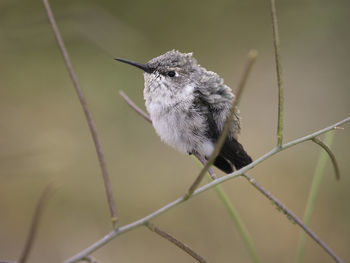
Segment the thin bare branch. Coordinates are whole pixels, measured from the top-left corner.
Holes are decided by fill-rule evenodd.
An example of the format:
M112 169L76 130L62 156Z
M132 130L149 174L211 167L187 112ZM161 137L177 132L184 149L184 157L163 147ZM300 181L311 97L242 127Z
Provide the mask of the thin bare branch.
M317 243L326 251L326 253L330 255L335 261L339 263L343 263L343 262L335 253L332 249L327 246L325 242L324 242L309 228L290 210L285 206L275 197L268 191L261 186L255 179L246 174L242 174L250 183L266 197L274 203L290 220L298 225Z
M120 96L124 99L127 104L133 109L142 117L147 121L150 123L152 123L152 122L148 114L146 113L131 100L123 91L119 91Z
M280 51L280 42L278 29L278 25L276 11L275 0L270 0L271 13L272 21L273 34L274 46L275 58L276 68L278 87L278 115L277 138L277 147L281 147L283 142L283 136L284 108L284 93L282 77L282 71Z
M274 155L279 152L306 141L325 133L331 130L338 129L340 125L350 122L350 117L348 117L334 124L310 134L292 141L283 145L279 148L277 147L268 152L250 164L244 167L239 170L215 180L197 189L190 197L191 198L204 192L226 181L237 177L248 171L260 163ZM187 200L185 196L180 197L155 211L140 219L112 231L99 240L95 242L90 246L85 249L74 256L63 262L66 263L71 263L76 262L85 257L89 255L96 250L112 240L118 236L130 231L138 227L143 225L151 220L156 217L164 213L170 209L179 205Z
M73 85L77 94L88 124L92 138L94 143L100 166L104 183L107 199L111 216L113 227L117 227L118 218L111 185L104 156L97 132L96 126L92 117L92 115L88 107L86 99L78 80L62 38L58 28L52 11L48 0L43 0L47 15L63 58L70 77L73 83Z
M37 234L39 223L44 209L49 197L53 190L53 186L52 184L48 184L44 189L41 194L36 205L36 206L29 231L22 253L18 262L19 263L26 263L30 253L35 241L35 238Z
M248 54L248 60L247 62L239 83L238 88L236 92L236 97L233 103L229 114L225 122L223 130L219 138L211 155L201 171L195 180L190 187L187 193L187 197L193 194L195 190L199 185L210 166L213 164L223 145L229 132L233 117L237 106L249 75L249 74L258 54L256 50L251 50Z
M203 263L207 263L207 261L192 249L188 246L168 233L162 230L150 223L146 223L148 224L145 224L147 228L169 241L184 251L199 262Z
M326 151L330 158L332 162L334 168L335 176L337 180L340 180L340 174L339 167L336 160L335 156L329 147L322 141L316 137L315 137L311 140L320 146Z

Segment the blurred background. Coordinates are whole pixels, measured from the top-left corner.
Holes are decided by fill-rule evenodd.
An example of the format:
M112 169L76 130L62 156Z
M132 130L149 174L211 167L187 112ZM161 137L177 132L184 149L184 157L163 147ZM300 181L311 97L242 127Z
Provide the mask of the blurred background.
M254 47L260 54L249 80L240 104L242 119L242 131L240 140L254 160L273 148L276 142L277 94L269 2L257 0L179 1L52 0L51 4L98 129L110 173L121 225L134 221L183 195L200 170L192 159L175 151L161 142L150 125L131 110L119 96L118 91L123 89L136 103L144 108L143 95L143 77L139 70L114 61L115 56L143 62L172 49L193 53L201 65L220 74L231 88L235 89L249 50ZM41 1L0 0L0 260L17 260L23 246L35 205L42 189L51 181L60 187L50 199L42 219L30 262L60 262L87 247L112 229L97 158L84 116L51 30ZM299 0L293 1L277 0L285 92L285 142L325 127L349 116L350 34L350 2L345 0ZM211 190L169 211L152 222L185 242L210 262L251 262L247 251L228 215L215 193ZM262 262L294 262L300 230L241 177L225 183L223 187L239 212L251 234ZM350 142L349 124L345 124L345 130L337 130L332 148L337 157L342 175L341 181L336 181L329 161L310 227L346 261L350 261L350 213L349 202ZM298 215L302 217L320 148L310 141L273 156L249 173ZM194 260L182 251L145 228L139 228L114 240L94 254L102 263L123 262L193 262ZM333 262L321 248L308 238L305 257L305 262Z

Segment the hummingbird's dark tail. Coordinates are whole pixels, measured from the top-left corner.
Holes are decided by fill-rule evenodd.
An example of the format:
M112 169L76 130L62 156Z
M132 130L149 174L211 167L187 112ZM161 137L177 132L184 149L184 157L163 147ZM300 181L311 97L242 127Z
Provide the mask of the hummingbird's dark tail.
M251 163L252 161L251 157L247 154L242 145L234 138L227 138L221 150L214 163L215 166L226 173L231 173L234 171L234 167L237 170Z

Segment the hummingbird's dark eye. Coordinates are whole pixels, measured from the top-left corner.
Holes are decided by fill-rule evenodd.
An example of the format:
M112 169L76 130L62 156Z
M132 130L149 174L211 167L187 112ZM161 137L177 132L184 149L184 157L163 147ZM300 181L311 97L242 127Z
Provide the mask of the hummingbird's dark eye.
M170 71L166 74L170 77L174 77L176 75L175 71Z

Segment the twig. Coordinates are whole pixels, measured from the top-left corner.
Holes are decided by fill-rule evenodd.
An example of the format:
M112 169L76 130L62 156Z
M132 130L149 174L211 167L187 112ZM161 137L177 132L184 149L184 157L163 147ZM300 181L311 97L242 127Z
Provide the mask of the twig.
M301 137L288 143L282 145L281 149L286 149L291 147L295 145L311 139L327 132L332 130L336 130L340 129L339 125L340 126L350 121L350 117L346 117L346 118L334 124L310 134L303 137Z
M260 163L274 155L279 152L301 143L309 140L314 137L318 136L327 132L331 130L338 129L339 126L345 123L350 122L350 116L340 121L323 129L317 131L313 133L297 139L283 145L280 148L276 147L245 167L244 167L239 170L215 180L197 189L190 197L191 198L204 192L226 181L237 177L248 171ZM145 224L145 223L158 216L164 213L170 209L188 200L183 196L166 205L142 218L129 224L113 230L102 238L94 243L90 246L64 262L65 263L71 263L76 262L90 254L107 243L111 240L118 236L134 229Z
M204 259L197 253L188 246L179 240L172 236L168 233L162 230L150 223L146 223L148 224L145 224L147 228L164 238L166 239L184 251L199 262L203 263L207 263L208 262Z
M112 221L113 227L117 227L118 218L111 185L104 156L97 132L96 126L92 117L92 115L88 107L86 99L78 80L67 51L60 33L50 6L48 0L43 0L44 5L53 31L58 45L62 55L67 69L70 77L72 81L85 115L90 131L95 147L99 162L102 173L106 194L110 212Z
M29 231L22 253L18 262L19 263L23 263L27 262L29 255L34 244L34 243L38 228L40 219L42 215L43 211L44 208L48 200L49 196L52 192L53 188L52 184L48 184L44 189L41 194L36 205L36 206Z
M152 122L148 114L145 112L132 101L123 91L119 91L119 93L124 100L133 110L147 121L152 124Z
M311 217L315 207L316 199L318 195L321 183L325 174L324 172L326 164L327 158L327 152L322 150L321 149L315 170L312 182L310 189L306 206L304 214L303 219L304 224L308 226L310 225ZM306 237L305 232L301 232L299 239L297 253L296 262L301 263L303 260L306 242ZM333 131L326 134L325 139L325 144L331 146L335 132Z
M201 171L195 180L190 187L186 195L188 197L193 194L193 193L198 186L202 180L205 174L211 165L212 165L220 151L225 141L229 131L235 111L241 96L243 89L244 88L249 74L258 54L256 50L251 50L248 54L248 60L240 80L236 93L236 97L231 107L230 112L225 122L223 130L219 138L211 155Z
M282 77L282 70L280 54L280 42L278 30L277 16L276 13L275 0L270 0L271 14L272 20L273 34L274 46L275 58L276 68L278 87L278 115L277 138L277 147L281 147L283 142L283 132L284 110L284 93Z
M334 169L336 179L339 180L340 178L340 174L339 167L336 160L335 156L331 150L326 144L316 137L315 137L311 140L323 148L326 152L330 158L332 162Z
M127 104L133 109L142 117L147 121L150 123L152 123L152 122L148 114L146 113L133 102L123 91L119 91L120 96L124 99Z
M337 262L340 263L344 262L321 240L314 232L313 232L290 210L286 207L275 197L269 192L260 185L255 179L244 173L243 176L257 189L266 197L270 200L290 219L298 225L316 242Z

